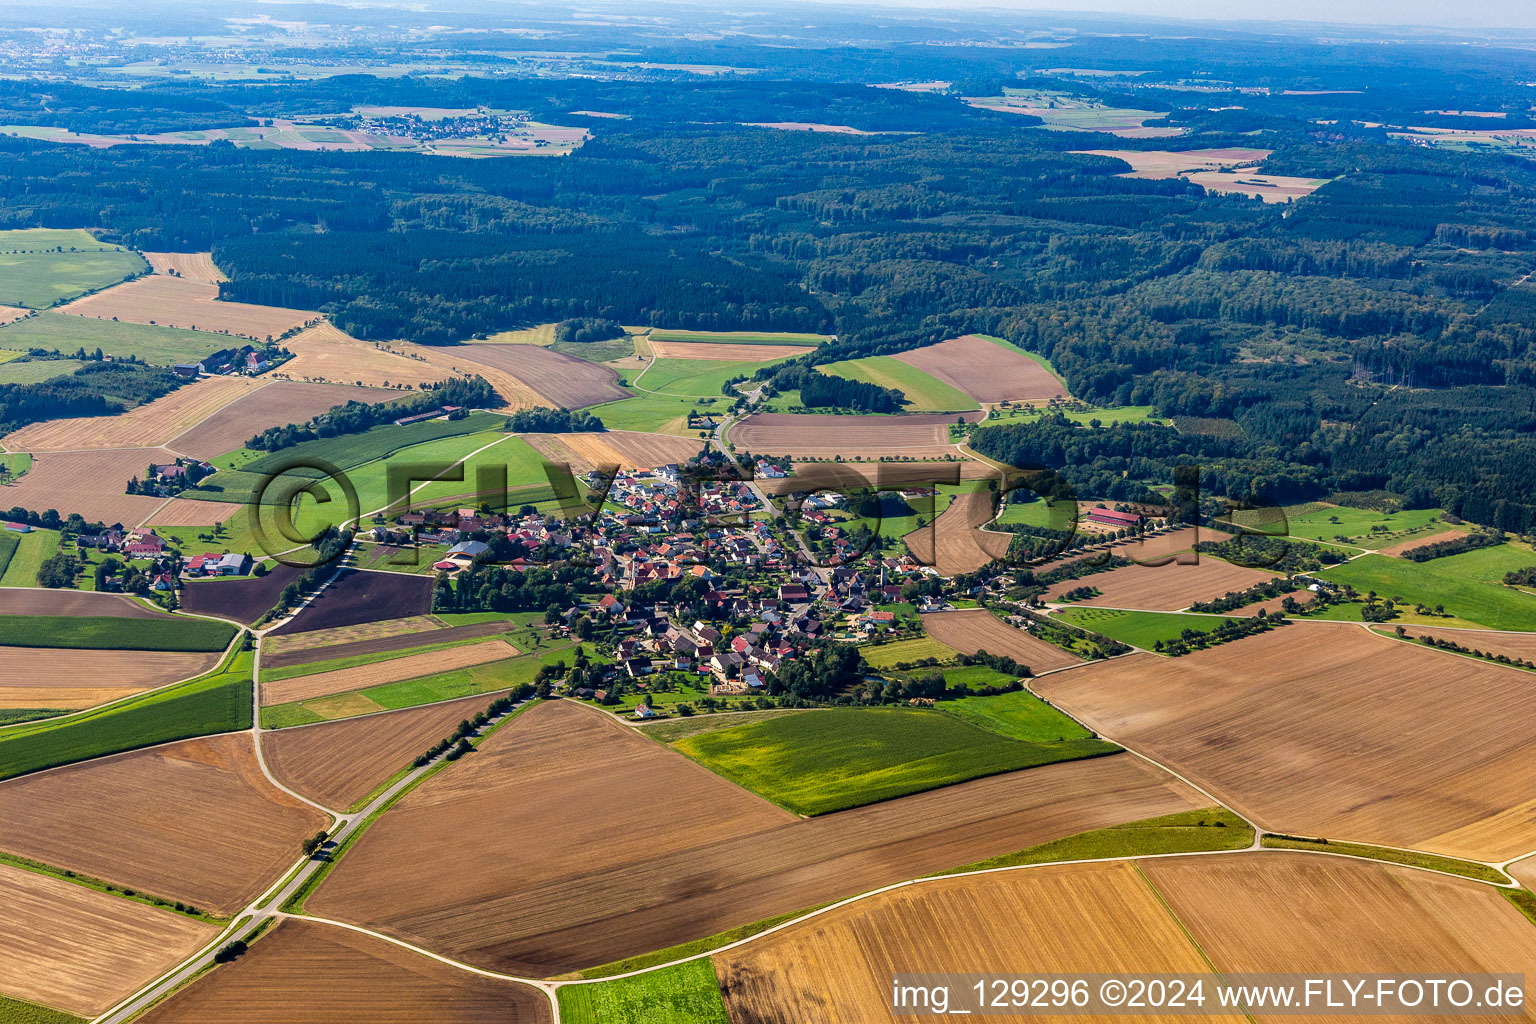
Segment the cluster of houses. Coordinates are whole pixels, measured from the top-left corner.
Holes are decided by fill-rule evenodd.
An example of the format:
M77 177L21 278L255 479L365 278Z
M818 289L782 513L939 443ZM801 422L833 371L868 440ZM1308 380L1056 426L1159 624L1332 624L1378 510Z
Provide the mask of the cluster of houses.
M346 129L377 136L408 139L418 142L431 142L446 139L463 139L501 136L524 129L529 119L526 113L506 114L477 113L469 115L426 119L417 115L401 116L367 115L339 123Z
M190 379L205 375L257 375L265 371L283 360L283 356L266 348L248 345L218 350L195 363L175 363L172 368L177 375Z

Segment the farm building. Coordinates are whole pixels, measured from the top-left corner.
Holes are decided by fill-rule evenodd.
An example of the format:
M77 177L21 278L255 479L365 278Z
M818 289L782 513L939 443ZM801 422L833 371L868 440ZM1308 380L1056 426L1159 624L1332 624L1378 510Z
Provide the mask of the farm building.
M1116 528L1125 528L1138 527L1145 524L1147 518L1137 513L1116 511L1112 509L1102 508L1094 508L1088 514L1088 521L1101 525Z

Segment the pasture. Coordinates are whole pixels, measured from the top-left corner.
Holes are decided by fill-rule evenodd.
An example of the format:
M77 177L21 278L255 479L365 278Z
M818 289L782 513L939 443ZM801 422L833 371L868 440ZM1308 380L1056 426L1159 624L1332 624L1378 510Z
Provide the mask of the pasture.
M319 314L311 311L219 300L219 286L206 282L151 274L94 294L59 307L61 312L99 321L121 321L202 331L257 340L272 340L319 318Z
M152 365L168 366L177 363L197 362L217 351L231 347L232 341L228 336L207 331L196 331L171 327L73 316L58 312L46 311L0 329L0 345L24 349L39 348L69 356L83 348L89 354L100 348L104 354L120 359L132 356Z
M861 646L860 653L868 664L877 669L891 669L900 664L932 659L942 663L953 663L957 651L931 637L917 637Z
M1081 736L1072 739L1041 741L1014 739L957 717L926 710L883 709L829 709L753 723L679 740L674 746L706 767L796 813L809 816L847 809L990 775L1117 751L1117 747Z
M955 612L926 614L922 616L923 629L933 638L962 653L974 655L983 652L1010 657L1036 674L1081 663L1079 658L999 619L986 610L965 610Z
M233 734L176 743L28 777L0 787L0 810L9 825L0 844L4 851L195 905L201 911L229 915L244 906L293 864L300 841L327 823L323 815L268 783L261 773L250 734Z
M99 241L83 229L48 229L32 228L0 231L0 295L0 303L14 306L41 309L114 284L149 270L149 266L138 254L116 245Z
M1004 401L1041 401L1068 394L1066 386L1050 369L1047 363L1000 339L979 335L965 335L941 343L898 353L891 357L985 404L993 404Z
M1157 643L1179 639L1186 630L1198 633L1208 633L1227 620L1222 617L1073 606L1057 610L1052 616L1074 625L1147 651L1152 651ZM1096 577L1088 577L1085 582L1089 586Z
M485 709L494 696L487 694L384 714L305 727L262 732L259 737L269 769L284 785L328 807L341 810L354 806L437 741L450 735L461 721Z
M1294 538L1376 550L1423 538L1447 529L1440 519L1442 511L1438 509L1420 509L1389 512L1313 503L1283 508L1286 535ZM1232 518L1234 522L1260 532L1274 532L1268 521L1270 510L1256 510L1247 514L1237 513Z
M1326 570L1318 575L1335 582L1348 584L1362 595L1374 590L1379 597L1433 606L1444 605L1446 612L1462 620L1498 630L1536 631L1536 596L1503 585L1503 576L1508 572L1536 565L1536 554L1512 542L1419 563L1374 553Z
M160 743L247 728L252 725L251 680L253 657L241 652L216 672L182 684L133 698L113 706L56 719L13 726L0 730L0 780Z
M1209 802L1145 762L1121 756L1040 767L1024 777L1003 775L810 820L796 819L596 711L562 701L535 707L495 734L474 754L411 793L361 837L306 903L311 912L373 927L491 969L546 976L636 956L890 883L1107 825L1204 806ZM434 850L434 871L423 874L415 861L424 836L456 836ZM638 794L665 794L667 814Z
M590 984L564 986L558 992L562 1023L567 1024L609 1024L613 1022L664 1021L668 1024L729 1024L714 971L709 960L701 959L640 975Z
M1531 735L1522 725L1529 677L1525 672L1448 655L1374 635L1352 624L1299 621L1288 627L1171 660L1139 654L1040 679L1034 690L1085 724L1152 756L1207 788L1212 794L1272 831L1418 848L1450 856L1496 861L1536 846L1531 793L1536 782Z
M372 1024L439 1019L450 1010L453 1024L547 1024L552 1018L547 997L530 987L476 976L376 938L294 918L281 923L234 963L215 971L150 1009L140 1020L145 1024L268 1024L276 1018L287 1024Z
M968 696L940 702L936 708L946 713L955 715L972 724L1009 738L1027 742L1049 744L1092 739L1090 732L1025 689L991 696ZM945 672L946 681L952 685L949 672ZM957 670L966 673L973 669Z
M236 628L226 623L186 617L118 618L99 616L31 615L0 614L0 634L8 645L17 647L152 651L215 652L224 650L235 636Z
M0 385L11 384L29 384L71 374L77 369L85 365L85 361L74 359L39 359L0 361Z
M895 390L904 394L910 411L966 411L979 409L977 402L966 393L893 356L872 356L859 359L823 364L817 368L820 372Z
M215 936L217 928L183 914L157 909L37 872L0 863L0 905L6 906L6 927L0 930L0 992L88 1017L98 1015L179 963ZM15 1020L0 999L0 1019ZM30 1024L24 1015L19 1024Z

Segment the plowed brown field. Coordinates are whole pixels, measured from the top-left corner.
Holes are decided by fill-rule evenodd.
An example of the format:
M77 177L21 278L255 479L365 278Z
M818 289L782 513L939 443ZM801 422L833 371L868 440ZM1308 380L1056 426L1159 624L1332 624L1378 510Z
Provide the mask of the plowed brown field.
M149 464L174 464L176 454L164 448L117 448L97 451L40 453L34 456L32 469L4 488L5 501L11 505L37 510L56 509L63 515L78 513L89 522L120 523L130 528L143 522L167 502L165 498L126 494L126 486L131 477L143 477Z
M1047 766L807 820L798 819L591 709L556 702L533 708L490 739L480 751L410 794L361 838L307 903L311 912L377 928L487 968L544 975L577 969L703 937L734 926L910 877L1009 852L1078 831L1204 806L1209 802L1159 770L1127 754ZM455 840L433 846L431 871L420 870L421 844L446 834Z
M472 366L499 371L512 377L541 400L537 404L551 407L574 409L630 397L630 393L619 386L614 372L608 368L536 346L510 345L472 345L457 347L442 354L456 364L468 363ZM504 394L509 403L515 405L517 396Z
M1197 565L1173 563L1160 566L1132 565L1077 579L1060 581L1045 592L1044 601L1055 601L1066 591L1087 586L1097 588L1102 594L1075 603L1088 605L1158 611L1172 611L1184 608L1197 601L1207 600L1262 583L1274 577L1274 573L1234 565L1209 555L1202 555Z
M810 1021L835 1021L839 1024L893 1024L914 1019L891 1010L891 976L897 972L1029 973L1204 973L1210 970L1197 949L1129 862L1052 866L921 883L848 905L713 958L731 1019L756 1024L803 1024ZM1031 1020L1070 1021L1081 1018L1030 1013ZM1174 1022L1183 1018L1147 1014L1137 1020ZM1208 1018L1240 1023L1243 1015Z
M947 425L955 421L956 416L932 414L892 416L770 414L758 413L744 419L731 428L728 436L738 449L756 454L777 455L810 458L904 456L920 459L940 458L959 455L948 439ZM981 413L960 414L973 422Z
M648 469L675 463L682 463L699 453L701 442L695 439L668 435L627 431L611 431L602 433L535 434L525 435L525 439L552 463L569 463L574 474L581 475L595 468L617 465L624 469Z
M119 415L55 420L30 425L1 439L10 450L35 452L158 446L163 445L261 386L261 382L250 378L230 376L205 378L183 386L156 400ZM213 455L221 454L231 449L223 449ZM184 454L195 454L177 449Z
M278 380L269 382L255 381L260 390L245 395L163 443L176 451L202 459L212 459L241 447L256 434L271 427L303 422L333 407L351 401L373 404L398 398L398 391Z
M657 340L653 338L648 342L655 357L662 358L748 362L763 362L805 354L815 350L814 346L707 343Z
M427 1020L446 1024L546 1024L553 1019L547 996L528 986L480 977L432 960L379 939L324 924L292 919L284 921L233 964L215 971L149 1011L141 1020L145 1024L270 1024L277 1019L286 1024L419 1024Z
M929 524L903 536L902 540L912 554L920 563L934 567L941 575L948 576L974 571L994 560L1006 556L1012 534L984 532L979 527L995 518L994 496L990 492L980 491L958 494L943 512Z
M924 631L940 642L963 653L973 655L984 649L990 654L1007 656L1039 673L1082 663L1081 659L1000 620L986 610L977 609L921 615Z
M1353 624L1298 621L1289 627L1175 659L1139 654L1040 679L1034 689L1105 736L1156 758L1271 830L1412 847L1481 860L1499 860L1536 847L1536 739L1525 725L1530 691L1530 675L1382 638Z
M71 615L131 618L169 618L167 614L120 594L65 590L4 588L0 592L0 614L31 615Z
M500 693L488 693L443 703L336 722L261 733L261 740L269 770L288 787L332 809L344 810L368 795L371 791L441 739L450 735L461 721L486 708Z
M0 843L3 850L193 904L202 910L230 914L244 906L297 859L299 842L327 824L323 815L270 785L259 771L250 734L240 733L167 745L13 779L0 786L0 820L7 822Z
M395 619L386 619L328 630L319 630L302 634L268 637L262 644L263 662L266 667L278 667L283 664L314 660L318 657L340 656L329 652L313 657L307 656L288 661L279 660L314 649L391 638L402 634L425 633L441 628L439 621L430 616L422 615ZM426 641L412 640L406 646Z
M214 926L175 912L165 911L58 879L7 865L0 865L0 906L5 907L4 928L0 928L0 993L92 1018L150 982L207 943L219 930Z
M428 577L396 573L345 569L338 573L331 584L317 595L305 609L274 632L283 635L364 623L380 619L401 618L428 613L431 605L432 580ZM223 587L230 583L214 584Z
M83 316L231 334L258 340L274 338L321 316L317 312L218 300L218 285L206 282L154 274L121 284L82 298L58 308L59 312Z
M519 651L509 643L497 639L326 672L320 672L261 684L262 705L272 705L310 699L435 674L506 659L517 655Z
M161 253L143 252L142 254L157 274L170 275L172 271L183 279L217 284L228 279L215 265L209 252L186 253Z
M1066 387L1040 363L1012 348L996 344L975 335L965 335L939 344L894 354L894 358L926 373L986 404L1008 401L1045 400L1066 394Z
M220 653L202 654L0 647L0 708L30 708L81 709L195 676L211 669L220 659Z
M424 357L410 358L351 337L327 321L304 330L283 343L285 347L294 354L294 358L267 372L269 378L375 387L388 387L402 383L418 387L425 383L435 383L452 375L447 369L428 361Z
M492 621L455 627L435 628L429 624L421 631L392 633L371 638L322 646L295 649L284 646L276 654L264 650L263 667L270 668L307 664L318 661L399 650L429 644L445 643L506 632L511 625L510 621ZM289 639L298 640L311 634L296 634L291 637L271 637L267 643ZM397 621L408 622L432 622L426 616ZM342 629L322 632L338 635L356 627L342 627Z
M177 497L170 500L152 514L149 521L150 526L182 527L189 526L210 526L226 522L238 514L246 510L246 506L230 502L207 501Z

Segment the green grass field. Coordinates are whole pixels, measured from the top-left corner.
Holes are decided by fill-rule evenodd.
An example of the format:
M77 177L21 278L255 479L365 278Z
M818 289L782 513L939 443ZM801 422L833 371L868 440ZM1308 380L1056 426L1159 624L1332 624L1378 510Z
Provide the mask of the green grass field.
M998 525L1021 524L1066 531L1074 527L1077 514L1075 503L1065 501L1049 503L1043 499L1029 502L1008 502L1003 505L1002 511L997 521Z
M1512 543L1418 563L1373 553L1319 573L1322 577L1352 586L1362 595L1374 590L1380 598L1401 598L1410 604L1444 605L1446 612L1462 620L1499 630L1536 630L1536 597L1506 586L1501 581L1506 572L1536 565L1536 553Z
M623 979L560 987L558 991L561 1020L568 1024L729 1024L711 961L707 957Z
M20 543L21 535L6 531L0 530L0 579L3 577Z
M0 1024L85 1024L85 1019L68 1013L37 1004L0 995Z
M1120 748L1092 739L1042 743L1011 739L950 714L923 709L820 709L685 738L673 746L723 776L798 814L816 815L881 801L993 774L1112 752Z
M736 344L817 346L829 340L828 336L815 334L752 332L716 332L685 330L652 330L648 337L654 341L669 342Z
M44 616L0 615L0 634L5 644L18 647L193 652L224 651L237 632L236 627L221 621L186 617L168 618L137 618L94 616Z
M1264 835L1259 842L1264 848L1308 850L1356 856L1457 874L1487 882L1505 883L1503 873L1484 864L1412 850L1399 850L1376 846L1323 839L1299 839L1278 835Z
M941 671L947 686L953 689L972 690L990 686L1003 686L1015 681L1017 677L1003 673L984 665L972 665L947 668ZM934 670L914 670L913 674L920 675Z
M99 241L82 229L21 229L0 231L0 304L37 308L44 308L117 283L150 270L147 262L136 253L118 246Z
M251 724L253 654L241 651L212 673L186 683L67 718L25 724L0 729L0 779L170 741L249 728Z
M759 361L728 362L713 360L662 358L623 372L625 385L643 393L647 392L673 397L694 398L723 396L723 388L726 381L735 376L749 376L761 367L780 360L770 358Z
M860 652L868 664L878 669L889 669L899 663L910 662L931 658L944 662L954 661L958 652L934 639L925 636L876 645L861 646Z
M1243 820L1225 809L1213 808L1177 813L1076 834L1009 854L939 873L945 875L971 871L1068 861L1243 849L1252 843L1254 832Z
M30 359L23 361L12 361L0 363L0 385L11 384L30 384L70 374L86 363L75 359Z
M37 573L42 563L58 549L60 535L58 531L35 529L32 533L17 535L18 544L0 575L0 587L35 587L37 583Z
M20 351L0 349L0 365L1 365L20 358L26 354Z
M914 367L891 356L872 356L854 360L850 360L821 365L817 368L823 373L896 390L905 395L908 401L907 411L967 411L979 409L979 404L970 396Z
M1438 519L1442 513L1439 509L1407 510L1393 513L1326 505L1292 506L1284 510L1287 535L1295 538L1323 542L1345 544L1373 550L1392 546L1405 541L1454 529ZM1252 512L1248 518L1239 513L1234 520L1263 532L1274 532L1272 512Z
M1102 425L1112 425L1122 423L1160 422L1151 406L1126 406L1122 407L1048 410L1035 407L1019 407L1007 409L992 409L984 424L988 426L1001 425L1013 422L1029 422L1041 419L1056 412L1075 422L1088 425L1096 420Z
M1200 633L1209 633L1224 621L1221 617L1188 615L1175 613L1118 610L1085 606L1062 609L1053 615L1068 623L1146 650L1152 650L1158 641L1165 642L1179 638L1185 628ZM1086 585L1092 585L1092 576L1081 581Z
M936 706L942 711L956 715L973 724L1013 739L1036 743L1058 743L1091 739L1091 733L1067 716L1025 690L990 696L971 696L941 702Z
M69 356L83 347L89 354L99 347L104 354L121 358L133 355L147 363L164 366L179 362L195 362L231 344L231 338L216 333L100 319L55 312L46 312L0 327L0 346L28 349L39 348Z

